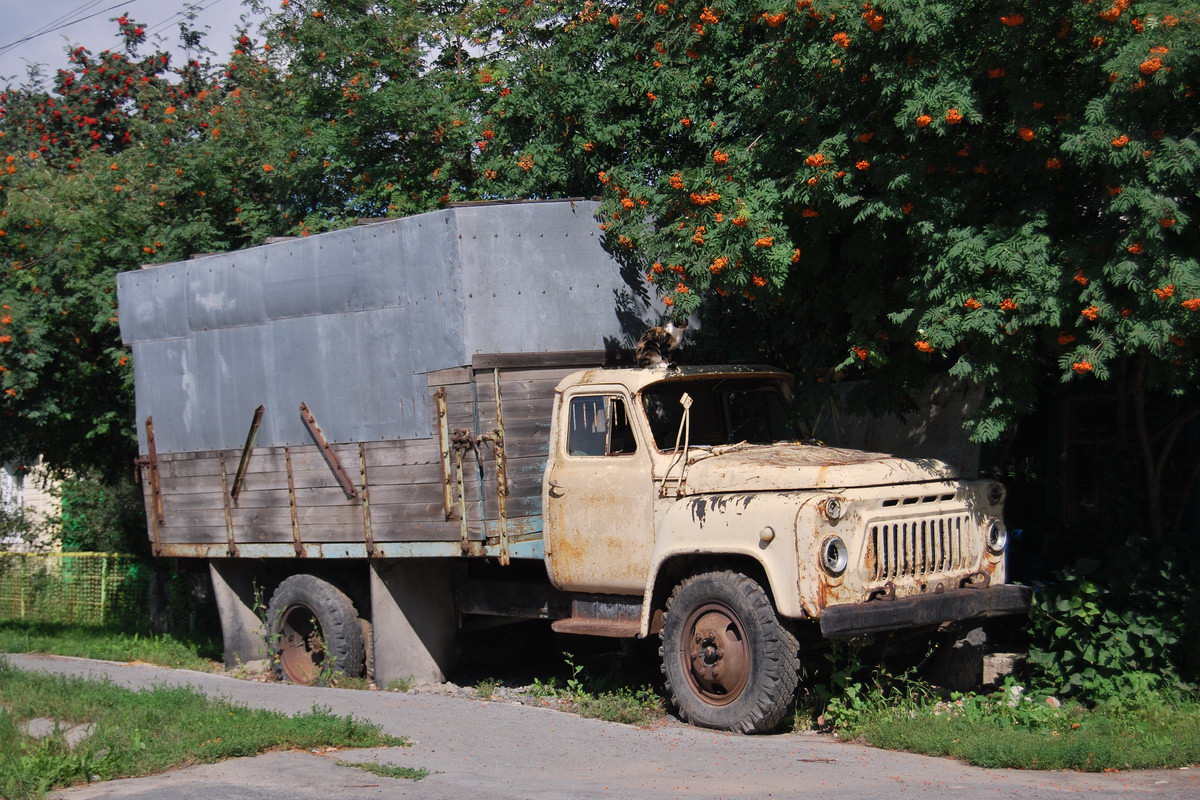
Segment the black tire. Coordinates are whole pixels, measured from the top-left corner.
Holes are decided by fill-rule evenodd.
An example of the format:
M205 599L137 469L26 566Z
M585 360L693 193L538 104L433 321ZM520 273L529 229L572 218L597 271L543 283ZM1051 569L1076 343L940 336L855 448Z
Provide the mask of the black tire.
M922 677L935 686L951 692L965 692L977 690L982 684L983 660L986 642L986 633L982 626L968 630L944 634L935 640L935 648L922 672Z
M357 678L364 673L365 651L361 624L353 604L347 595L328 582L312 575L301 574L291 576L282 581L273 594L267 609L268 639L277 677L282 681L311 685L323 685L336 674Z
M762 586L747 575L730 571L699 573L680 582L667 601L660 653L668 696L681 719L695 725L747 734L769 732L781 723L794 697L798 681L799 661L797 640L782 623Z

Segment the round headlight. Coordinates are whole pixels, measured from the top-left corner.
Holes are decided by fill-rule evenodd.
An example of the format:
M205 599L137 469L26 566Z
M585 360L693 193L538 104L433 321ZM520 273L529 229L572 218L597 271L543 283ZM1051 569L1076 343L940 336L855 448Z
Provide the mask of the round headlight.
M1005 499L1005 491L1003 485L997 482L992 482L988 484L987 493L987 501L993 506L998 505Z
M987 531L986 545L989 550L996 554L1001 554L1006 547L1008 535L1006 528L999 521L993 521Z
M844 509L841 501L835 497L830 497L824 503L824 516L830 521L836 521L840 519L844 513Z
M841 575L845 570L848 564L848 548L841 538L835 536L826 540L822 548L821 559L823 569L830 575L835 577Z

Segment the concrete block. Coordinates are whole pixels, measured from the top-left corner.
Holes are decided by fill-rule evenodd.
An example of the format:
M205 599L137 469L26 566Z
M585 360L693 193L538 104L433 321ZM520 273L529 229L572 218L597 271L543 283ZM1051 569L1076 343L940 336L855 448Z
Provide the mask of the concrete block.
M269 656L262 622L255 612L255 602L253 578L255 564L227 559L210 559L209 564L223 635L225 666L232 667L263 659Z
M374 678L377 685L385 687L394 680L412 679L419 683L444 681L451 666L457 636L457 623L452 584L451 565L447 559L406 559L391 561L372 561L370 569L370 581L372 612L372 633L374 641Z
M1017 670L1026 660L1026 653L992 653L984 656L982 682L986 685L999 685L1007 677L1014 674Z

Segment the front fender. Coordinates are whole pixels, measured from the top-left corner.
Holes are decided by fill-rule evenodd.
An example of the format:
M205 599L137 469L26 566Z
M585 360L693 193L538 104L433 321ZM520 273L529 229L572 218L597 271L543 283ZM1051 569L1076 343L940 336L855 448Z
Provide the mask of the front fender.
M785 617L799 617L804 614L797 593L796 531L798 514L813 494L800 492L738 492L694 496L678 499L659 519L644 595L640 635L644 637L650 633L653 595L662 566L676 556L713 555L747 556L759 563L766 575L778 613ZM773 535L763 537L767 527Z

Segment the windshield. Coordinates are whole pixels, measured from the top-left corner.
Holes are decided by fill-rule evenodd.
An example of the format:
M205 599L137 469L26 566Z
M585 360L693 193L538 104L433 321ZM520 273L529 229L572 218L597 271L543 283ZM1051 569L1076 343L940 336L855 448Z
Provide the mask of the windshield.
M777 378L757 377L680 380L655 384L643 390L642 400L655 442L661 451L674 448L683 410L679 400L686 391L693 399L690 424L690 445L695 446L714 446L744 442L760 444L794 440L798 438L786 408L782 391Z

